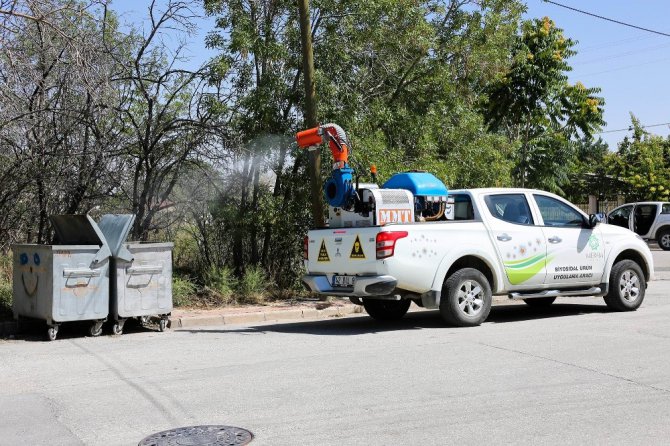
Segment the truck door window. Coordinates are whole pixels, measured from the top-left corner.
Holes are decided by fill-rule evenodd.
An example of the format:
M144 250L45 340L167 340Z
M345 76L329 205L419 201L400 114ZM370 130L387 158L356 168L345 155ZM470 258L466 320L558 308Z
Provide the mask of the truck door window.
M664 203L662 206L661 214L670 214L670 203Z
M584 218L582 214L570 206L560 201L550 197L541 195L534 195L535 200L542 216L545 226L570 226L581 227L584 223Z
M531 212L525 197L523 194L503 194L499 195L489 195L485 197L485 202L493 217L512 223L530 225L534 224Z
M626 206L621 208L617 209L611 213L609 215L607 219L607 223L623 227L629 229L629 220L631 212L633 207L631 206Z

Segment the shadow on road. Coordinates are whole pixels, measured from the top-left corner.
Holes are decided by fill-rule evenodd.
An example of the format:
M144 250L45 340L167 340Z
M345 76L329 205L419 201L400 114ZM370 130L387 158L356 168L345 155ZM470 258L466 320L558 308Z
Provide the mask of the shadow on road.
M410 312L402 320L385 323L376 321L365 315L358 317L334 318L326 320L293 322L261 325L250 327L228 328L209 328L178 330L195 334L218 333L235 333L239 334L272 332L282 333L322 335L357 335L390 331L425 329L441 329L466 330L471 328L464 328L447 325L442 319L438 310L431 311L422 311ZM557 303L547 308L534 308L524 305L497 305L493 307L485 324L507 323L548 318L567 317L585 314L612 312L604 305L572 304Z
M27 319L21 319L20 326L20 331L13 339L25 341L36 342L47 341L46 335L47 327L46 323L43 321ZM75 339L79 338L90 337L89 330L91 322L87 321L75 321L61 324L59 328L57 339ZM157 328L149 326L144 326L134 319L128 319L125 323L122 336L128 334L157 331ZM104 336L111 335L111 324L109 321L103 325L103 333L99 336Z

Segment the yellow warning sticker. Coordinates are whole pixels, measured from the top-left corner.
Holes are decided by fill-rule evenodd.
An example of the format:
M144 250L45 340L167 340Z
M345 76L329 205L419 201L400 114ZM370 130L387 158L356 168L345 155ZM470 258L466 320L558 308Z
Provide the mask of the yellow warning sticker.
M322 241L318 255L317 261L320 262L329 262L330 260L325 243L325 240L322 240Z
M351 251L350 258L353 259L366 259L359 236L357 235Z

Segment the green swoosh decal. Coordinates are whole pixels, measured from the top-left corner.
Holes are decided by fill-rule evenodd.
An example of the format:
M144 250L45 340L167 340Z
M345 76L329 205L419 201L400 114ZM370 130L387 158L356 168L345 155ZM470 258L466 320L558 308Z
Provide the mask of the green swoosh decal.
M528 259L523 259L518 261L504 262L506 272L511 284L514 285L520 284L532 278L545 268L545 265L551 261L551 258L545 254L540 254Z
M547 254L538 254L530 258L513 261L504 262L505 266L511 268L520 268L528 266L538 261L544 260Z

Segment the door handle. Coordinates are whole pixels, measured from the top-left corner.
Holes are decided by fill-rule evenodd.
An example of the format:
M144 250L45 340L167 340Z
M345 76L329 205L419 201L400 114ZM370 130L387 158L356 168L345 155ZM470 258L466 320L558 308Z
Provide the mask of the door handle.
M63 277L70 278L89 278L98 277L102 274L100 269L80 268L63 268Z
M512 240L512 237L505 233L502 234L497 236L497 239L504 242Z
M140 266L127 268L127 274L130 275L159 274L162 273L163 269L162 265L157 265L155 266Z
M552 236L554 237L550 237L548 240L550 243L555 244L562 242L562 240L561 238L557 236Z

